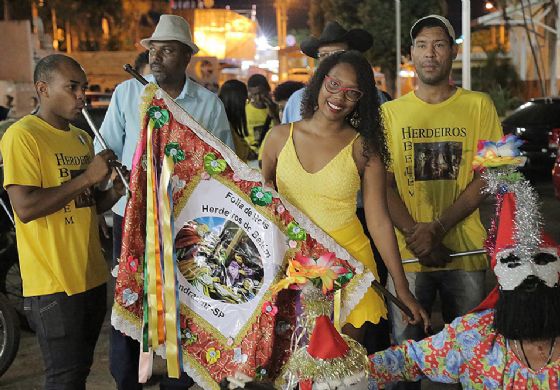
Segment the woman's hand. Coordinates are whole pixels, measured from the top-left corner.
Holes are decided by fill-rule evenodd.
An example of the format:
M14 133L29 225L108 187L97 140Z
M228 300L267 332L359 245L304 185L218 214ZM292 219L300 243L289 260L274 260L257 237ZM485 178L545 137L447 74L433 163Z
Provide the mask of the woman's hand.
M424 327L424 332L428 335L430 334L431 326L430 318L428 314L422 307L408 289L404 289L404 291L397 290L397 297L410 309L413 314L414 318L410 318L403 313L403 317L409 324L414 325L420 325L423 321Z

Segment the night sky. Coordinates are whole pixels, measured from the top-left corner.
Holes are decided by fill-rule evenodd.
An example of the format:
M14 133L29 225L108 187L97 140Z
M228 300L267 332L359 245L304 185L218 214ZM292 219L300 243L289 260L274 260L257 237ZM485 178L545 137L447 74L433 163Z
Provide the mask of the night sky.
M227 5L230 5L232 9L250 9L252 4L256 4L257 8L257 18L265 36L276 36L276 22L275 15L274 0L215 0L215 8L223 8ZM292 29L303 29L307 28L308 1L304 0L291 2L288 17L288 31ZM456 31L458 36L461 34L461 0L448 0L449 12L449 18ZM484 0L471 0L471 13L473 19L484 14ZM401 7L406 7L407 0L401 0ZM356 0L347 0L351 2Z

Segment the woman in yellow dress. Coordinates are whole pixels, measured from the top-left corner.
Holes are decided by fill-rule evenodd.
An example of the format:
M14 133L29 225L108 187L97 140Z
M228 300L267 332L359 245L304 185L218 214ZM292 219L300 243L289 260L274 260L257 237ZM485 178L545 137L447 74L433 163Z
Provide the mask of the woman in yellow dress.
M409 290L399 254L393 226L388 212L386 196L385 169L389 156L384 136L373 72L368 62L358 51L349 51L335 54L323 60L307 87L302 104L303 121L277 126L272 129L263 149L262 169L264 180L303 212L317 225L331 236L354 257L370 269L378 280L378 276L370 244L356 215L356 196L361 186L368 229L395 283L397 295L413 312L414 318L408 320L412 324L419 324L423 319L426 329L429 325L429 318ZM371 287L359 303L347 317L342 331L360 342L364 340L365 322L378 323L381 317L386 318L387 312L383 298Z

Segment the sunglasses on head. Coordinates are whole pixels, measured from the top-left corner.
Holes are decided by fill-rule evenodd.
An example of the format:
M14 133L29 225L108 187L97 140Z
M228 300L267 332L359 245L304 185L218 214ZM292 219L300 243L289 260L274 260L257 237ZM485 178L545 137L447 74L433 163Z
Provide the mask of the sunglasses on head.
M340 92L344 92L344 97L349 101L356 102L363 96L363 92L358 89L354 88L343 87L341 81L331 76L326 75L323 83L325 88L329 93L336 94Z

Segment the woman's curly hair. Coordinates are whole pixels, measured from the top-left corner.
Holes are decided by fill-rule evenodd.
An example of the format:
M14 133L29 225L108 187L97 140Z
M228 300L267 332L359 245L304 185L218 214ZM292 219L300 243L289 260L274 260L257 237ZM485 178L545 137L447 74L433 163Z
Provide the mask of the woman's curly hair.
M378 91L375 85L374 76L371 65L359 51L346 51L334 54L322 60L318 68L306 88L302 102L301 113L303 118L308 119L312 117L317 108L319 93L325 77L335 65L346 63L353 67L356 74L357 84L363 95L358 102L354 111L345 119L362 135L364 148L363 155L367 159L377 154L386 167L390 159L385 137L381 115ZM350 119L356 110L359 118L359 123L351 124Z

